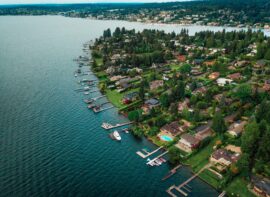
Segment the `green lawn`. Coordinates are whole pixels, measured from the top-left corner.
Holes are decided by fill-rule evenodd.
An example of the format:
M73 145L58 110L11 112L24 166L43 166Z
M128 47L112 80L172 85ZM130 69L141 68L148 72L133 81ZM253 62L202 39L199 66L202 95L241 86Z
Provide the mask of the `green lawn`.
M199 176L199 177L211 185L215 188L217 189L219 185L220 179L214 174L210 171L206 169L206 170L202 172Z
M108 99L112 104L118 108L124 107L125 105L121 102L123 101L121 101L124 94L125 93L120 93L115 90L106 90L106 95Z
M187 159L185 163L189 164L196 173L198 171L203 167L209 162L209 158L213 151L212 147L213 147L215 143L218 138L219 137L214 137L208 145L201 150L196 153L189 158Z
M228 196L232 196L247 197L255 197L255 195L248 190L246 181L245 181L241 178L240 177L236 177L227 187L225 190L226 190Z
M113 90L107 89L106 91L106 95L108 99L114 106L118 108L121 108L128 105L123 104L122 101L123 96L131 92L139 91L137 90L139 89L134 89L120 93L116 91L118 90Z

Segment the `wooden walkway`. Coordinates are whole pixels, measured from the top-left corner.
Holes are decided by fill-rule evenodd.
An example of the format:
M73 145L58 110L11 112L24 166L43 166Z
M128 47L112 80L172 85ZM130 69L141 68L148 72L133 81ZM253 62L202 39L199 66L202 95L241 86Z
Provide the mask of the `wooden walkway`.
M224 191L217 197L224 197L226 194L226 192Z
M136 154L138 154L140 157L145 158L149 157L150 156L158 151L164 147L162 146L158 148L151 152L147 152L147 154L143 154L141 151L137 151Z
M182 167L182 165L180 164L178 165L169 171L169 173L163 178L162 179L163 181L169 178L175 174L180 167Z
M203 171L211 166L211 164L208 164L206 165L195 174L184 182L178 186L174 185L173 185L166 190L166 191L170 196L175 197L177 196L171 192L173 191L170 191L174 189L176 190L180 193L185 196L189 195L186 193L182 190L181 190L182 188L186 189L185 186L194 179L198 176L199 176L199 174L203 172Z

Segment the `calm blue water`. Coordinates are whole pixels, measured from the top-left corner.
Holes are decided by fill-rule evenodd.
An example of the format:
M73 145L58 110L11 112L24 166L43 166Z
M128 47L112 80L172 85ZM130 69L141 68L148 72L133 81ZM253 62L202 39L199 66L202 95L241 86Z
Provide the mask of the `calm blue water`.
M100 128L102 121L116 122L125 121L123 117L117 115L116 110L110 110L97 115L87 109L82 100L86 96L72 91L78 87L77 79L72 76L77 64L71 60L82 54L82 46L84 42L98 37L108 27L124 26L130 28L141 29L147 27L141 24L124 22L94 21L67 18L56 16L27 17L23 16L0 17L0 90L1 94L0 101L0 190L0 196L88 196L167 196L165 191L171 184L179 184L192 175L187 169L183 169L176 175L164 183L161 179L169 169L169 165L163 165L157 168L151 168L145 165L145 161L134 153L145 146L151 149L155 147L145 140L137 140L132 135L121 133L123 141L119 143L111 140L108 136L108 132ZM189 196L215 197L218 193L200 180L194 180L190 185L195 188Z

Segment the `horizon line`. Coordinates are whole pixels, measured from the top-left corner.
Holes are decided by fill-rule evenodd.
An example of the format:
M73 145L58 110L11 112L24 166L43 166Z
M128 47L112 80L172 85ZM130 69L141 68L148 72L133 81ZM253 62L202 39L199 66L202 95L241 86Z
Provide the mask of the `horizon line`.
M148 2L144 2L140 1L136 2L127 2L129 1L121 2L114 1L112 2L78 2L62 3L43 3L23 3L5 4L1 4L0 2L0 6L29 6L46 5L81 5L98 4L153 4L170 3L178 3L182 2L197 1L203 1L201 0L176 0L172 1L166 1Z

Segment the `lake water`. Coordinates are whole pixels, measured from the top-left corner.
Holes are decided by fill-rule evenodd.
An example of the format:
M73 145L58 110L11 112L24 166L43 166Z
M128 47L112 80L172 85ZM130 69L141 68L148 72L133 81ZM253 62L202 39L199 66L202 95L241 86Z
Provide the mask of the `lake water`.
M1 16L0 21L0 104L0 185L1 191L0 196L123 196L167 196L166 189L173 184L179 184L191 176L191 172L184 167L177 174L167 181L161 181L170 168L168 164L153 168L148 167L145 160L137 156L135 152L145 147L152 149L156 147L146 140L139 140L128 134L121 133L123 139L121 143L111 140L108 136L108 132L100 128L101 122L106 121L114 123L126 120L117 114L115 109L96 114L88 110L83 102L84 95L73 91L78 88L77 79L73 77L73 73L77 66L72 60L82 54L83 43L100 36L105 28L113 29L118 26L140 30L144 28L157 28L172 31L179 32L181 27L132 23L120 21L100 21L52 16ZM189 196L212 197L219 195L216 191L197 178L189 184L193 189ZM189 27L191 34L201 29L197 27Z

